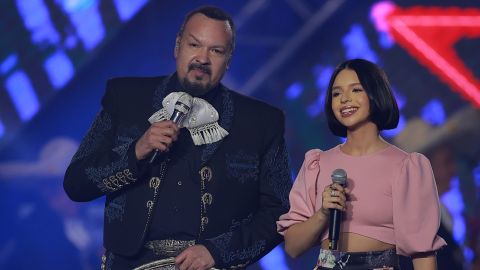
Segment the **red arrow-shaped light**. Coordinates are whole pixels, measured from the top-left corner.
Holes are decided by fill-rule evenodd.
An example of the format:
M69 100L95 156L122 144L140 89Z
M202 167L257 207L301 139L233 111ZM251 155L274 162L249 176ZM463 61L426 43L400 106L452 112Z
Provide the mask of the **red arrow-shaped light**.
M401 8L396 7L386 16L387 30L397 43L404 48L421 63L427 67L437 76L454 90L458 92L477 107L480 107L480 84L479 80L475 78L474 74L467 68L454 49L454 45L461 39L480 37L480 9L441 8L429 7L423 7Z

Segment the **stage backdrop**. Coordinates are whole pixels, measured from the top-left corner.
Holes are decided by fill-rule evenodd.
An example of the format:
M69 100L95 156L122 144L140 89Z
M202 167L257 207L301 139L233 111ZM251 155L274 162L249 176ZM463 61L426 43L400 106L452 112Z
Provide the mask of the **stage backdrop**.
M398 128L383 134L390 141L413 117L420 117L435 126L441 126L454 113L467 106L480 107L480 3L472 1L350 1L342 0L320 1L315 0L283 1L211 1L81 0L74 1L40 0L11 0L0 4L0 130L0 252L0 269L98 269L102 252L103 200L80 204L69 202L62 190L63 173L78 145L99 110L106 80L118 76L152 76L171 73L174 69L173 49L175 36L185 14L193 8L202 4L213 4L223 7L233 15L238 29L237 44L231 67L223 80L225 84L242 93L265 101L284 109L287 121L286 134L292 167L292 177L296 176L305 152L312 148L327 149L343 141L329 134L323 109L323 98L330 75L337 64L349 58L366 58L382 66L388 75L401 109L401 120ZM460 159L462 169L451 190L441 198L453 214L455 239L466 248L467 261L473 257L470 247L478 245L473 224L480 224L478 215L480 179L479 156ZM281 245L249 269L309 269L316 262L318 247L296 260L288 259Z

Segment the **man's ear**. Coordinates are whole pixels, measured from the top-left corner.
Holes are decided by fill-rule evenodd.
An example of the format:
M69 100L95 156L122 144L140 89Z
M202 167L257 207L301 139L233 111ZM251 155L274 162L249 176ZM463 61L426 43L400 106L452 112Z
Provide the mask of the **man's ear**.
M178 54L178 52L180 44L180 37L177 36L176 40L175 41L174 53L174 57L177 58Z
M226 69L228 70L230 66L231 61L233 56L233 53L230 53L229 57L228 55L228 59L226 65Z

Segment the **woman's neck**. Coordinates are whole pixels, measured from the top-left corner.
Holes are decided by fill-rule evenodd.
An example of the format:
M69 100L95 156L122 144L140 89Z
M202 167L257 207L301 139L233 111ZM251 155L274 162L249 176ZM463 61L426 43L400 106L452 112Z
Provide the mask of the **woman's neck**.
M348 154L356 156L365 155L373 153L377 151L385 148L390 145L379 135L377 126L373 123L369 122L360 128L353 130L347 130L347 139L345 143L342 147L342 151Z

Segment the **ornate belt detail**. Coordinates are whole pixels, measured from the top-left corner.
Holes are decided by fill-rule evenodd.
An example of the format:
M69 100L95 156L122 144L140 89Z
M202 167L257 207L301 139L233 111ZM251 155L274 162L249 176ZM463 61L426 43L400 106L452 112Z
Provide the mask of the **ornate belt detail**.
M175 270L179 269L175 267L175 257L188 247L195 245L195 241L193 240L188 241L184 240L174 240L168 239L166 240L155 240L146 242L145 248L152 250L155 255L167 257L167 258L154 261L137 267L132 270ZM210 268L210 270L218 270L220 269L214 268ZM232 269L237 269L237 267L233 267Z
M155 261L142 265L133 269L134 270L175 270L177 269L175 265L175 257L170 257L172 258L168 258Z
M182 251L191 246L195 245L195 241L193 240L188 241L184 240L174 240L168 239L166 240L155 240L146 242L145 248L152 250L155 255L165 257L174 257L181 253Z
M172 258L168 258L151 262L140 266L133 269L134 270L178 270L175 265L175 259L173 256ZM219 270L221 269L214 268L210 268L210 270Z

